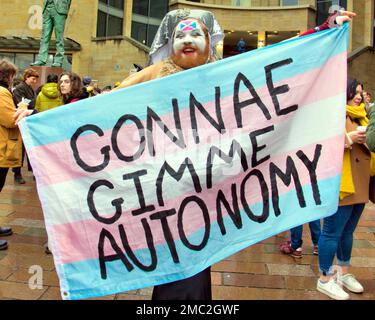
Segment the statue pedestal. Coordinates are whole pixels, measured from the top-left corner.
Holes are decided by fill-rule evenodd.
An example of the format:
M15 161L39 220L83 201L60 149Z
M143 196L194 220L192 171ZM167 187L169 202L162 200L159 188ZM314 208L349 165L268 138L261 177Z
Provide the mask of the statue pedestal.
M38 81L37 82L35 86L37 88L46 83L47 77L50 74L58 74L56 75L60 76L60 74L64 72L64 69L60 67L42 66L32 66L29 68L31 68L37 71L39 75Z

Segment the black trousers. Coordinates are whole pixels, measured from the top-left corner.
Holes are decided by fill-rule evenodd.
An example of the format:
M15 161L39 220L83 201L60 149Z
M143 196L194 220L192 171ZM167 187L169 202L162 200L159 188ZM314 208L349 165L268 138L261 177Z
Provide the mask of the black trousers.
M20 176L21 174L21 168L23 166L25 155L26 157L26 158L28 166L28 171L32 171L32 169L28 156L27 156L25 148L23 142L22 145L22 154L21 167L18 167L12 169L12 173L13 172L15 176Z
M9 168L0 168L0 192L1 192L6 180L6 178Z
M210 275L211 268L209 267L192 277L185 279L161 285L155 286L153 292L152 296L152 300L212 300L211 283L211 273Z

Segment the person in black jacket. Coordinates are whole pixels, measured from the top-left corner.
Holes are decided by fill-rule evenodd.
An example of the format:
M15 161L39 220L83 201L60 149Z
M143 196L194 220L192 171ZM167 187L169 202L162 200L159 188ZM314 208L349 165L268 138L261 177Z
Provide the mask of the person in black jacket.
M14 88L13 93L13 97L16 107L24 99L30 100L28 105L28 109L35 109L36 94L32 86L36 84L39 77L38 71L30 68L25 70L23 77L23 81L22 81ZM25 184L25 181L22 176L21 171L21 167L14 168L12 170L14 174L14 179L15 183L20 184ZM21 166L22 166L25 154L25 150L23 146L22 151L22 159ZM29 171L31 171L31 167L28 160Z
M17 105L22 101L22 97L27 99L31 101L30 102L28 106L28 109L34 109L36 96L33 86L35 86L38 80L39 76L38 72L35 70L31 68L25 70L23 77L23 81L19 81L21 82L14 88L13 93L13 98L16 105Z

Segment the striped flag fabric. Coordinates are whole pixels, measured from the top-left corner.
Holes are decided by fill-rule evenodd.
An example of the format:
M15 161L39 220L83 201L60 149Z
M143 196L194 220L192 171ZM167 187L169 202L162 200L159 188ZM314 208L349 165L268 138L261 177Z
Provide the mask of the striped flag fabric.
M170 282L189 277L253 244L302 224L333 214L337 210L344 145L348 26L337 28L283 42L158 79L67 105L28 117L20 122L21 133L33 168L63 299L80 299L102 296Z

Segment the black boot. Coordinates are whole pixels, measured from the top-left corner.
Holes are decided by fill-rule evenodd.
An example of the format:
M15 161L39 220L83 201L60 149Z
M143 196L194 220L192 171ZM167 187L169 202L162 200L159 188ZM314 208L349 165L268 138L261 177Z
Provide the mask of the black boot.
M14 178L15 183L18 184L24 184L27 182L23 179L22 175L18 174L20 175L15 175Z

